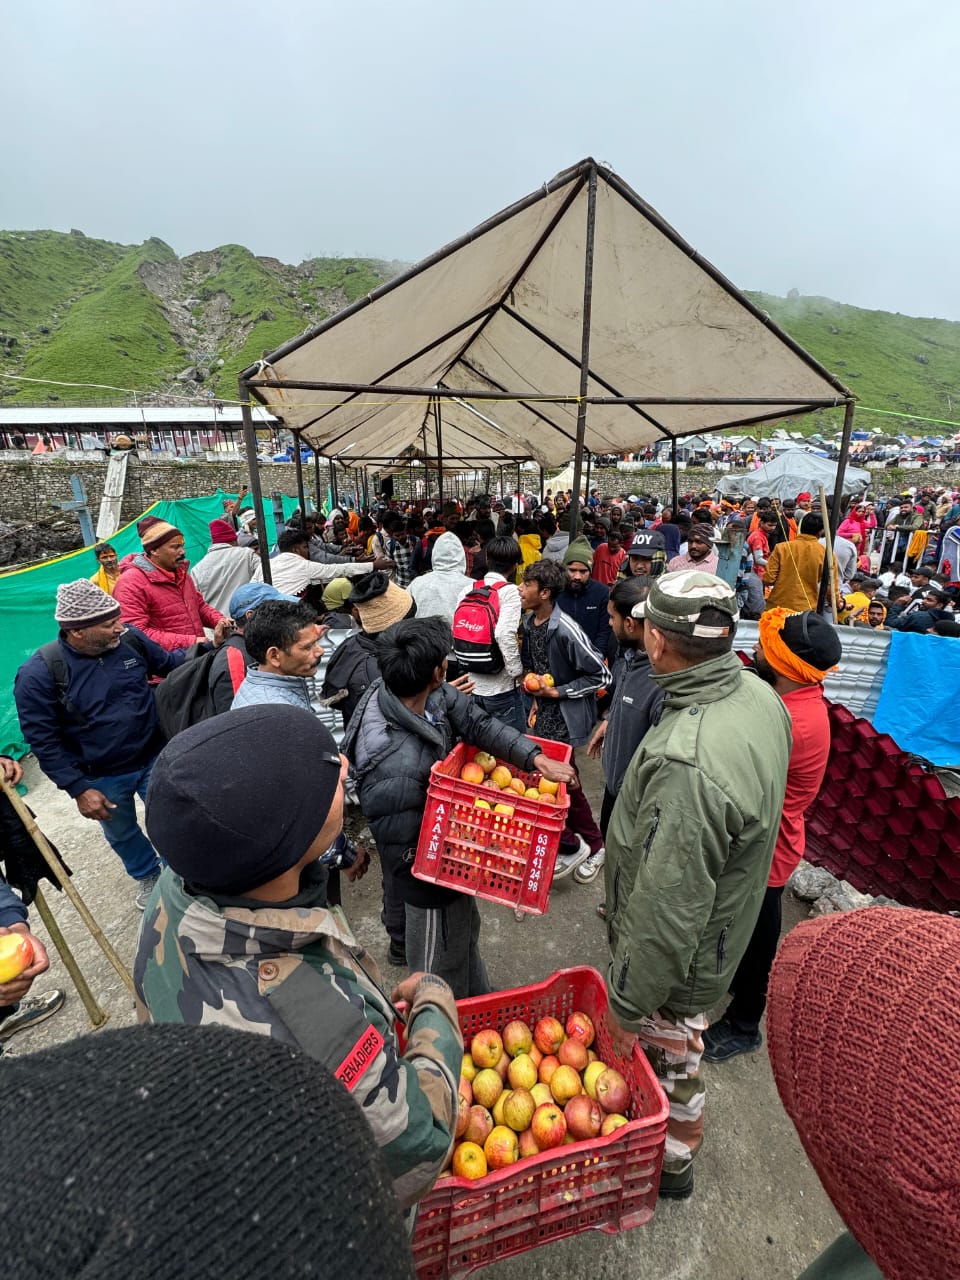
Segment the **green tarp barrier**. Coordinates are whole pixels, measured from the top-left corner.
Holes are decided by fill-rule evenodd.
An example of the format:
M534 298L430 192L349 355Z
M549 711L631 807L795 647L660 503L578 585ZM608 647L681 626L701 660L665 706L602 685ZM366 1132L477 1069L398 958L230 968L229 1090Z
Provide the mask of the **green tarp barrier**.
M0 753L20 758L28 749L21 735L13 695L14 678L19 667L39 647L58 635L54 615L57 585L93 575L98 568L92 548L85 548L36 566L0 575L0 611L6 640L0 651ZM223 500L237 495L218 490L215 495L181 501L156 503L147 511L183 530L188 561L195 563L206 553L210 544L209 523L223 515ZM108 539L120 558L141 550L135 520ZM267 535L271 547L276 540L272 507L266 509ZM288 517L298 506L297 498L284 496L283 515Z

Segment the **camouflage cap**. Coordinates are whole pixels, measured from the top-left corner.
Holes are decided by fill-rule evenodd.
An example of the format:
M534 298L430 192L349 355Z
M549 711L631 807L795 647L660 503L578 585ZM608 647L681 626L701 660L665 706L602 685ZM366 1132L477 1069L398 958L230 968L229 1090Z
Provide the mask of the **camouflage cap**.
M739 617L736 596L732 588L718 576L697 570L683 570L663 575L653 580L649 595L646 600L633 607L632 614L634 618L647 620L661 631L674 632L704 638L716 638L734 634ZM704 609L713 609L725 614L730 620L730 626L706 625L699 621Z

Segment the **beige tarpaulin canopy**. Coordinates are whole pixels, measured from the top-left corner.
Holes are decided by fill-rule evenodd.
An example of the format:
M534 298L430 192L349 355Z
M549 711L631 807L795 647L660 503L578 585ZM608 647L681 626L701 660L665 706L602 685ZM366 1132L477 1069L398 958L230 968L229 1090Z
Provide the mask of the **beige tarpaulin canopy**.
M393 460L409 446L466 466L529 457L548 467L566 462L575 449L580 389L586 390L585 448L595 453L624 453L662 437L731 428L846 402L850 393L696 252L617 175L587 159L360 301L274 352L242 375L241 383L316 450L353 466ZM581 361L586 350L588 375L581 380Z

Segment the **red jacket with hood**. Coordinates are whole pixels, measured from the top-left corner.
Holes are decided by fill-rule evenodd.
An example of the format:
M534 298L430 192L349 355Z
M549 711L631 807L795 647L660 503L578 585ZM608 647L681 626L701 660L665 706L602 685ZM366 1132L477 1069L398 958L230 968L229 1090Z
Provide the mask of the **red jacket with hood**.
M121 574L114 591L114 598L120 606L123 620L141 630L152 640L166 650L187 648L203 636L204 627L214 628L224 615L207 604L189 574L189 564L184 560L172 573L155 566L142 552L125 556L120 565Z

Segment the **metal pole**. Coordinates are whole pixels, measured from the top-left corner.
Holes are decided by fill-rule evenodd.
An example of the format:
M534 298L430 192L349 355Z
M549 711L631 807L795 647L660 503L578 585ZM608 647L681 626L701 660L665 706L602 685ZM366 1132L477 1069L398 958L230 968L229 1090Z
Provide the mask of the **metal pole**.
M33 816L13 786L0 776L1 787L50 870L75 908L92 936L115 969L132 996L136 994L131 977L115 950L92 915L78 892L65 872Z
M678 507L679 498L678 491L678 483L677 448L676 439L674 436L671 441L671 466L672 488L673 518L676 518Z
M335 460L331 455L328 460L329 464L329 473L330 495L331 509L337 505ZM325 513L329 516L330 512Z
M55 948L59 955L69 975L86 1010L92 1026L97 1030L107 1022L109 1015L96 1000L80 969L78 964L63 935L39 886L35 892L34 904Z
M440 403L439 397L434 397L434 415L437 455L438 508L442 513L443 505L443 467L442 444L442 433Z
M854 415L854 401L848 401L845 406L844 419L840 449L834 486L834 491L829 520L825 520L825 542L826 550L823 573L820 584L816 610L818 614L823 614L828 592L832 585L833 541L838 527L843 484L850 446ZM826 517L825 496L821 506L821 513ZM836 609L834 611L834 624L838 622Z
M240 379L239 386L239 395L243 425L243 430L251 494L257 522L259 553L264 583L272 584L265 512L257 456L257 443L247 385Z
M521 465L518 460L517 467L517 493L519 499L522 491L521 480Z
M590 334L592 305L593 266L596 222L596 207L598 176L596 166L591 166L589 174L584 269L584 283L582 319L579 397L573 471L573 496L574 510L569 525L569 535L571 542L577 536L580 526L579 497L586 424L587 406L586 399L589 389Z
M589 499L591 473L592 457L591 451L587 450L586 453L586 477L584 487L586 498Z
M545 500L545 474L543 466L539 467L539 499L538 506L543 504Z
M307 510L306 497L305 493L301 449L301 442L299 434L294 431L294 456L298 501L302 521L306 517Z
M318 451L314 449L314 469L315 497L316 507L319 512L322 504L321 493L321 480L320 455Z

